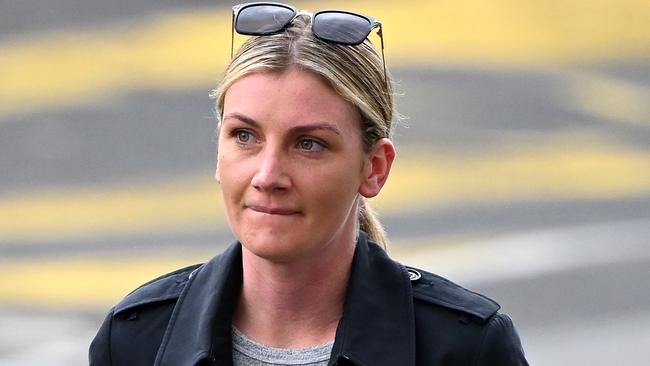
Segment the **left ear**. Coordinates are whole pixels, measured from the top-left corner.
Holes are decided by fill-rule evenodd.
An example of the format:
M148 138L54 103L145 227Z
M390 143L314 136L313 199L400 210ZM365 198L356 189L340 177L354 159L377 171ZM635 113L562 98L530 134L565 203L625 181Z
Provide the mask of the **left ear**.
M363 169L363 180L359 188L359 193L366 198L370 198L376 196L380 191L388 178L392 164L396 154L394 146L388 138L382 138L377 141L366 158Z
M214 176L215 180L219 185L221 182L221 180L219 167L219 163L218 159L217 159L215 171L215 175Z

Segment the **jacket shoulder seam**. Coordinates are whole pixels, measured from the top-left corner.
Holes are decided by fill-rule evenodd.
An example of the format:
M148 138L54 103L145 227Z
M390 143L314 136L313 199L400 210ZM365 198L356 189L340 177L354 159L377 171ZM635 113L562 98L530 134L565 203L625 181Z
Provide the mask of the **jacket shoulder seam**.
M139 286L127 294L127 296L132 294L145 287L162 280L166 279L175 275L181 274L184 272L191 272L203 264L195 264L193 265L187 266L173 271L162 275L150 280Z
M201 264L195 264L168 273L149 281L144 284L139 286L131 292L114 307L114 312L113 317L127 310L144 305L178 298L185 282L186 282L191 273L201 266ZM147 289L157 284L161 284L160 291L154 289L151 294L146 294ZM175 276L180 276L174 281L166 284L162 281L169 281ZM172 287L177 284L176 288Z
M467 289L445 278L429 272L418 270L422 274L422 278L413 284L413 296L418 299L471 315L485 322L492 316L497 313L500 308L499 304L485 295Z

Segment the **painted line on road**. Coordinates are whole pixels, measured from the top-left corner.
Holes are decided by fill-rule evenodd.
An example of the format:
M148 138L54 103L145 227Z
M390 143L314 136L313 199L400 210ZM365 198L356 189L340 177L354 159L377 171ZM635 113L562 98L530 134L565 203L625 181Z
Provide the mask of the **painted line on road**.
M568 2L541 2L533 0L496 0L488 2L477 0L425 2L415 1L354 2L354 9L374 16L384 22L387 60L390 68L427 64L449 64L488 65L513 67L620 60L646 56L650 51L650 28L646 25L650 16L650 4L645 0L579 0ZM38 109L89 103L100 103L111 96L128 90L161 89L184 87L209 86L227 62L230 38L230 11L192 9L172 12L140 25L115 24L107 27L55 31L12 40L0 45L0 116L31 112ZM350 8L349 2L334 2L327 5L336 8ZM305 8L318 9L320 2L303 2Z
M29 260L4 263L0 266L0 304L49 308L77 308L87 310L106 309L138 286L167 272L196 263L205 262L211 256L177 258L166 257L127 259L123 258L101 259L91 259L85 258L65 260L53 260L39 261Z
M571 97L566 100L570 103L565 107L569 110L575 108L600 120L605 120L617 123L646 127L650 127L650 86L593 73L579 72L568 72L561 74L566 83L566 91Z
M398 259L417 267L432 269L439 274L464 284L475 286L501 282L510 280L531 278L544 274L615 263L646 261L650 260L650 251L647 246L650 239L650 216L636 220L609 222L541 230L486 239L466 240L462 243L451 243L433 246L431 238L411 239L404 243L393 246L392 255Z
M223 206L217 184L208 177L202 178L190 178L169 182L134 185L122 185L115 187L69 189L27 193L20 197L0 199L0 226L0 244L24 239L39 240L103 233L164 232L168 230L183 231L206 227L219 227L225 225L225 216Z
M397 239L396 245L391 246L390 255L406 264L431 271L449 278L465 286L471 287L504 281L530 278L548 273L608 264L650 259L647 243L650 238L650 217L633 221L607 223L560 229L547 230L484 240L470 240L459 238L443 244L439 237ZM144 258L79 258L63 260L23 260L4 263L0 266L0 304L41 308L97 310L107 309L136 287L160 275L191 264L204 262L217 253L202 250L191 254L170 256L164 253ZM627 236L621 241L621 233Z
M478 155L449 152L432 152L428 146L414 147L400 151L389 181L373 204L383 215L395 215L457 204L488 204L527 200L621 198L645 195L650 192L650 152L626 147L589 143L568 137L535 147L521 146ZM218 186L207 177L194 177L176 181L102 187L84 188L77 190L31 192L0 198L0 245L8 245L25 241L44 241L69 238L149 232L183 232L207 228L226 228L226 221Z

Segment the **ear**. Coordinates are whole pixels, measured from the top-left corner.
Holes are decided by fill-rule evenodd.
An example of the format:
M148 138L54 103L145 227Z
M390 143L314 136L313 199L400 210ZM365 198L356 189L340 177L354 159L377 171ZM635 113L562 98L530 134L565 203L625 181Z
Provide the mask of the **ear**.
M214 177L216 181L216 182L220 184L220 179L221 181L219 167L219 162L217 158L215 173Z
M219 144L221 136L220 130L221 131L222 122L220 118L219 119L217 125L216 133L217 135L217 143L216 164L214 179L219 185L221 181L219 167Z
M394 146L388 138L383 138L377 141L368 155L363 168L363 179L359 188L359 193L366 198L370 198L376 196L380 191L388 178L392 164L396 154Z

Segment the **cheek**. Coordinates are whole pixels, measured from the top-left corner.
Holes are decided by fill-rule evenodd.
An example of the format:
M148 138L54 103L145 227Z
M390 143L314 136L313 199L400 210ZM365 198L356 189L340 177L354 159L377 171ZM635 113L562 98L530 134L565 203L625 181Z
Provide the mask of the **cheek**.
M246 170L244 164L237 162L237 159L231 159L229 154L219 153L217 159L217 174L219 178L220 187L224 197L224 201L228 206L232 200L237 200L246 186L245 178L246 176Z
M306 174L307 179L303 182L302 187L309 190L309 196L314 198L315 205L324 209L324 213L333 214L338 211L347 211L354 200L358 192L361 174L359 164L350 164L349 161L344 164L334 164L329 167L309 172L312 174Z

